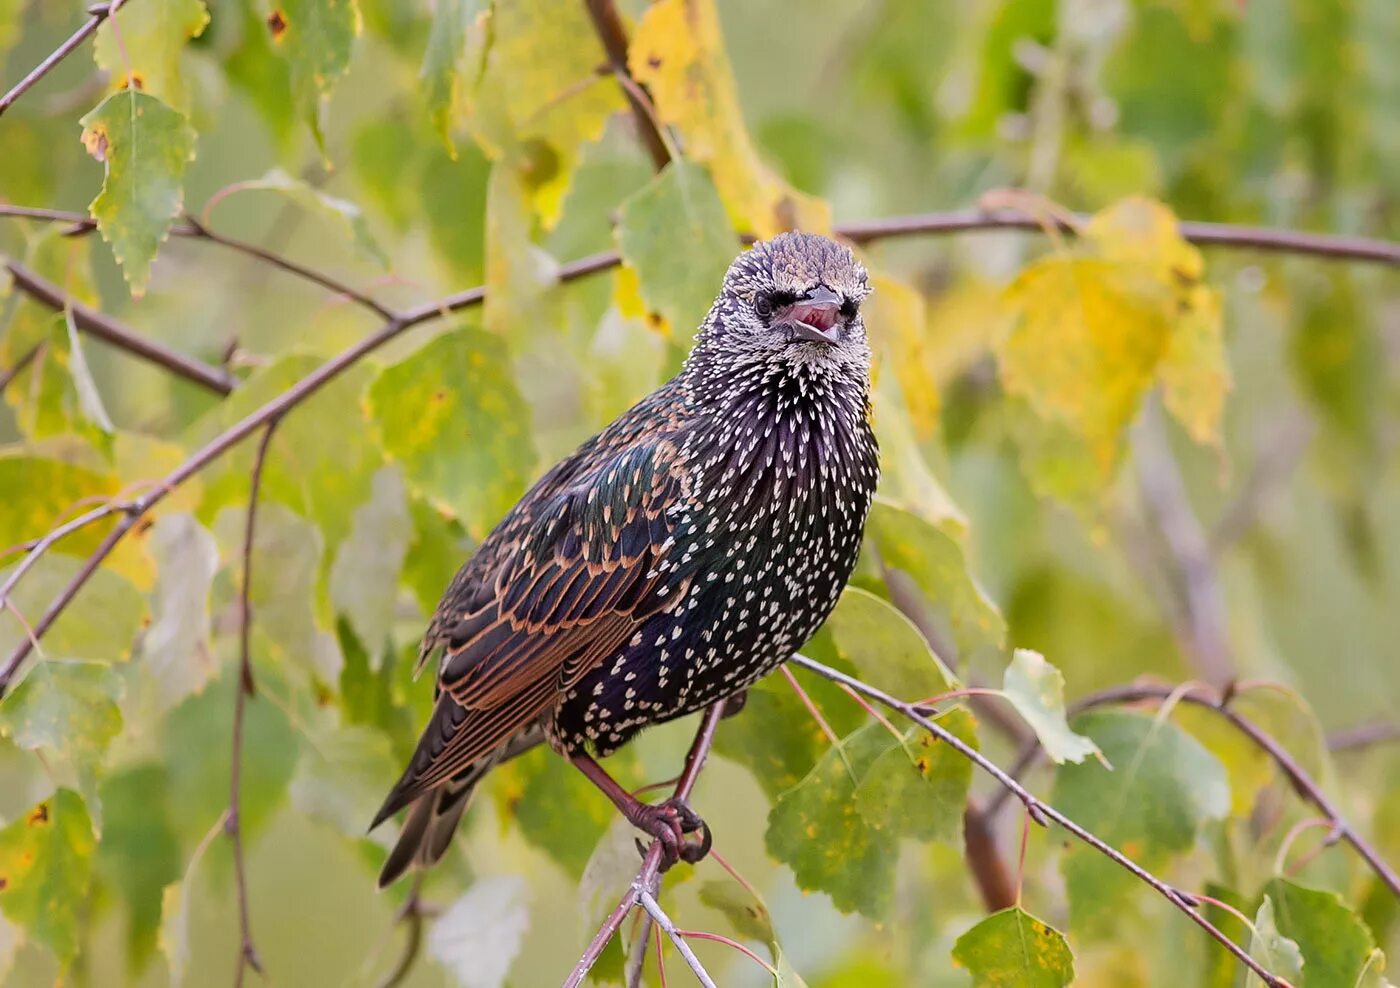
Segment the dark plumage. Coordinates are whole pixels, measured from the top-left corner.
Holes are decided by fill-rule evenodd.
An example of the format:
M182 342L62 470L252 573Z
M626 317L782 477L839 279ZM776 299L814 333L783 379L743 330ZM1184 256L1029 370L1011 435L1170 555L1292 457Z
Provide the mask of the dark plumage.
M386 885L412 864L429 865L443 853L474 786L490 768L544 738L602 787L633 823L662 839L671 858L684 851L681 835L704 825L683 805L644 806L621 790L590 757L611 754L644 727L678 717L737 693L772 670L806 642L830 613L855 563L878 472L876 443L868 422L870 354L858 306L870 290L864 269L845 247L815 235L784 234L737 257L680 373L558 464L529 490L452 580L424 636L420 663L438 655L437 707L410 763L374 822L415 804L380 879Z

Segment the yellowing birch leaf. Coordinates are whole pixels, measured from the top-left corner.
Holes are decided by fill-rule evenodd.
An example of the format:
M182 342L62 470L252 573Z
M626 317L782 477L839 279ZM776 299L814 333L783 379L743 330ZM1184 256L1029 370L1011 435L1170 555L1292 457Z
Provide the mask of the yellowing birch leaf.
M830 208L825 202L792 189L762 161L746 129L730 62L724 48L717 11L712 0L661 0L647 8L630 42L629 67L636 80L649 87L662 121L676 127L684 138L684 152L690 158L707 164L736 226L765 237L793 227L821 233L830 229Z

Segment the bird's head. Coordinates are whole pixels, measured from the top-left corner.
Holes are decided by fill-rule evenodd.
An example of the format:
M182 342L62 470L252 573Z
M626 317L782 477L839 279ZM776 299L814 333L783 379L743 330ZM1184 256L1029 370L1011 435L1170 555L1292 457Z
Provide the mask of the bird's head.
M870 354L860 307L870 291L866 270L847 247L822 236L803 233L786 233L756 244L730 264L719 295L702 332L702 342L743 362L783 363L820 373L842 368L868 374Z

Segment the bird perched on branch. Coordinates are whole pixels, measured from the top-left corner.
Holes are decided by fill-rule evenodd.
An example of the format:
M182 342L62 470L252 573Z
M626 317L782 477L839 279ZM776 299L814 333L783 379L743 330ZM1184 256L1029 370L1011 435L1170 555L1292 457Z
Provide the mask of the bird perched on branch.
M739 694L802 646L831 612L855 564L878 475L877 446L868 420L870 352L859 307L870 291L865 270L846 247L820 236L792 233L756 245L733 262L682 371L546 473L510 511L453 579L424 635L419 661L437 660L436 706L411 761L374 820L375 827L403 807L412 807L379 879L386 886L411 866L427 867L443 854L475 786L491 768L544 739L600 788L632 824L662 842L665 864L704 857L710 832L683 800L644 804L617 784L597 762L644 729Z

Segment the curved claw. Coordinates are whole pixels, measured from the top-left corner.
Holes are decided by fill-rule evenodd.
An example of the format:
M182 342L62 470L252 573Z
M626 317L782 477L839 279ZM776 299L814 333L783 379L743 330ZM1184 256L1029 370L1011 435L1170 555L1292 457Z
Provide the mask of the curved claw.
M712 845L712 838L708 827L700 816L681 798L675 797L659 804L643 806L632 820L633 824L660 842L662 849L660 870L664 872L680 860L696 863L707 855ZM647 848L637 839L636 845L640 854L646 856ZM699 832L702 836L698 841L687 840L686 835Z
M702 820L700 827L700 841L684 841L680 849L680 858L690 864L696 864L705 858L712 848L712 834L710 828Z

